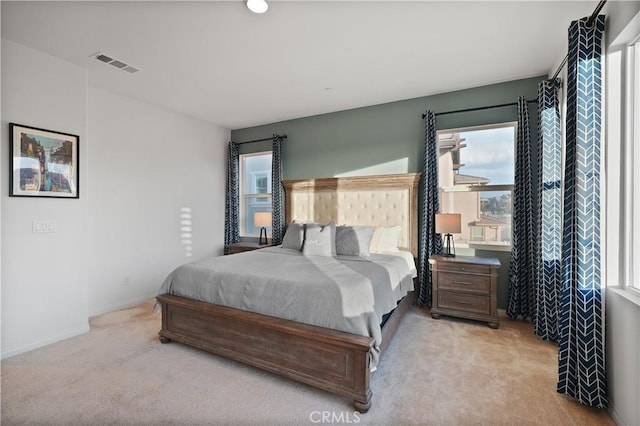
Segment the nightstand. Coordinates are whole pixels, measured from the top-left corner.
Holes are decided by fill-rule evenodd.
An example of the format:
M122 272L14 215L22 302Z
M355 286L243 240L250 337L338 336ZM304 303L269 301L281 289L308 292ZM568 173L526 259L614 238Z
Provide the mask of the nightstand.
M487 322L489 327L498 329L499 319L497 311L497 272L501 265L498 259L492 258L465 256L447 257L437 255L429 257L432 265L432 304L431 313L433 318L438 319L443 315L463 318Z
M235 254L238 253L255 250L272 246L272 244L259 244L256 242L240 242L225 246L225 255Z

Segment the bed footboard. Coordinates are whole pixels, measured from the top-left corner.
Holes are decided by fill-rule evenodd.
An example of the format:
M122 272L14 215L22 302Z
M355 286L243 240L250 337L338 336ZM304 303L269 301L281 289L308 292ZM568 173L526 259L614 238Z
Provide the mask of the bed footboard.
M356 410L364 413L369 409L371 401L369 357L368 353L374 342L373 338L338 331L193 300L173 295L161 295L157 297L162 306L162 328L159 334L163 344L173 340L290 378L351 399Z

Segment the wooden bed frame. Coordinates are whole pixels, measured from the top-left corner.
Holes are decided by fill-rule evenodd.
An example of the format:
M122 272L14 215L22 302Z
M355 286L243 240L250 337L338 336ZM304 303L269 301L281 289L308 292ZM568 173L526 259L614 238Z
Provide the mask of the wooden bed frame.
M369 352L375 342L372 338L189 299L166 294L157 297L162 307L162 328L159 333L162 344L173 340L290 378L351 399L356 410L366 412L370 408L371 402ZM420 174L402 174L347 178L331 178L285 181L287 221L327 223L327 217L339 223L380 226L402 224L404 231L400 238L401 246L411 250L416 256L417 248L417 188ZM398 305L382 328L381 356L388 346L404 315L416 298L412 291ZM392 217L395 210L401 217ZM385 205L400 202L404 205Z

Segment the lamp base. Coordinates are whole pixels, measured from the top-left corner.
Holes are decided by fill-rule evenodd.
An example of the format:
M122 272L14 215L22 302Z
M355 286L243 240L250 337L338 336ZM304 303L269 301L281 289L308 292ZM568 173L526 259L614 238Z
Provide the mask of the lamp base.
M267 232L265 227L261 227L260 232L259 245L264 245L268 244L267 237ZM263 231L264 233L264 243L263 240Z
M455 257L455 245L454 243L452 234L447 233L449 234L445 234L445 245L444 250L442 254L442 256L447 257Z

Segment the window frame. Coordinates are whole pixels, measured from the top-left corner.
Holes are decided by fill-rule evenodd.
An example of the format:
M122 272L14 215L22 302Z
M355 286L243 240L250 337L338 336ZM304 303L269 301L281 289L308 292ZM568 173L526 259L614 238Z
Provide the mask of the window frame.
M267 176L267 193L245 193L246 184L245 179L245 161L247 158L261 156L272 156L272 150L248 153L239 155L239 222L240 237L259 237L259 233L249 233L246 228L246 207L247 199L254 198L261 202L265 203L272 198L272 178L270 169L266 170ZM257 172L250 172L252 181L251 184L251 188L257 190L256 177L264 171L259 171Z
M487 130L511 127L513 129L514 159L514 184L476 185L459 185L444 187L439 184L438 192L441 203L443 193L462 192L499 192L510 191L512 203L513 202L515 182L515 166L517 150L517 137L518 121L509 121L507 122L495 123L482 125L461 127L438 130L436 133L436 139L439 143L440 134L447 133L459 133L482 130ZM455 241L457 248L466 248L478 250L497 251L503 251L510 252L512 249L512 243L506 244L493 244L485 242L480 243L470 240L468 241ZM513 217L512 215L511 228L511 232L513 237ZM484 232L486 238L486 229ZM511 242L514 240L512 236Z
M637 116L640 112L640 34L627 46L626 53L626 109L626 131L627 137L625 138L626 164L624 177L625 185L628 189L628 201L625 207L625 224L629 232L627 233L629 240L626 246L626 269L625 289L629 291L636 296L640 298L640 267L635 260L640 256L640 217L633 213L640 211L640 146L640 117Z

